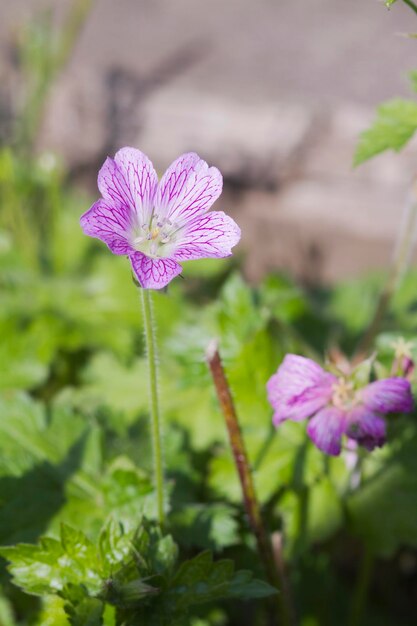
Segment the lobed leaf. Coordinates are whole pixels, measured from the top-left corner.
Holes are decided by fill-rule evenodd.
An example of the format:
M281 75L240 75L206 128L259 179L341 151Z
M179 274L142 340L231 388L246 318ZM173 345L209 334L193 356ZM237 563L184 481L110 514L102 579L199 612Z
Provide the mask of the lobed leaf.
M417 103L408 100L396 99L387 102L381 105L377 109L377 115L371 127L363 132L360 136L359 142L354 157L354 165L356 166L368 160L374 156L384 151L391 149L398 152L413 136L417 128Z

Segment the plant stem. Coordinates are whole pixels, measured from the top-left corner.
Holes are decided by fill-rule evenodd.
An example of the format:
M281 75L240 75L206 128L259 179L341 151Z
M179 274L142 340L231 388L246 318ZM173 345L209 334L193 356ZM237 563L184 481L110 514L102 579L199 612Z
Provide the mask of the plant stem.
M157 502L157 511L159 523L162 527L165 521L164 504L164 472L163 453L161 423L159 411L158 390L157 363L157 350L155 332L155 326L153 318L152 297L151 291L147 289L141 289L142 295L142 303L144 323L144 330L148 363L150 411L153 452L154 474Z
M365 546L361 562L356 581L350 615L349 626L361 626L364 611L372 575L374 559L373 555L368 546Z
M360 342L357 349L357 354L366 354L370 349L388 309L392 298L407 267L414 243L415 237L417 218L417 180L413 180L411 193L404 208L403 217L398 234L391 267L385 284L380 294L373 318L364 336Z
M403 0L404 3L408 6L417 14L417 7L415 3L411 0Z
M283 626L289 626L293 623L292 612L285 591L289 586L283 581L275 559L271 541L264 525L245 446L233 400L216 343L212 342L207 350L206 357L214 382L218 398L225 420L231 447L242 490L244 503L251 527L256 539L259 556L262 562L270 584L282 592L274 596L278 613L277 622Z

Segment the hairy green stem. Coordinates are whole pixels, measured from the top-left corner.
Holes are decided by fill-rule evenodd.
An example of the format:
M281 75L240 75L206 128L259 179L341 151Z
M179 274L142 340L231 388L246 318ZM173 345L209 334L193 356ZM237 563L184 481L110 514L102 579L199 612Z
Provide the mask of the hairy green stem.
M363 619L363 615L365 608L373 569L374 557L368 547L365 547L357 577L351 607L349 626L364 626Z
M357 354L366 354L370 349L383 321L389 307L391 300L397 289L401 279L408 265L414 242L417 223L417 179L413 182L411 195L404 208L403 219L399 231L392 263L386 282L380 294L373 318L364 336L360 342L357 349Z
M411 0L403 0L403 2L417 14L417 5Z
M154 478L156 491L157 503L157 512L160 525L163 526L165 521L164 504L164 472L163 451L161 422L159 410L157 366L157 352L155 326L153 318L152 296L151 290L145 289L141 289L144 324L144 330L148 363L151 428L153 449Z
M217 346L214 341L207 350L207 360L213 379L221 409L224 416L234 459L241 486L245 507L251 527L256 539L259 556L262 562L270 584L281 591L274 598L276 619L275 623L284 626L291 626L293 622L293 612L289 602L288 583L284 578L283 568L278 567L275 557L271 540L267 532L262 518L261 511L247 454L232 396Z

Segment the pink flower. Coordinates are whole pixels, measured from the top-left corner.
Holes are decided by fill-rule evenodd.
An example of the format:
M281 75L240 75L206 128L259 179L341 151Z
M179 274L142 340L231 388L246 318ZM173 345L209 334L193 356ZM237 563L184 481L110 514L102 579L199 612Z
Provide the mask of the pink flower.
M184 154L172 163L159 182L154 167L145 154L133 148L125 147L118 151L113 159L107 158L98 175L98 187L102 196L81 218L80 223L85 234L102 240L114 254L128 256L134 273L142 288L161 289L182 271L180 262L209 257L227 257L240 239L240 230L236 223L223 212L207 212L222 192L222 177L218 169L209 166L195 153Z
M277 426L287 419L295 421L310 418L307 429L308 435L319 449L330 455L339 455L341 450L341 439L343 434L370 450L385 443L386 435L386 425L383 416L391 412L409 412L414 408L409 380L401 377L394 377L381 380L362 386L356 383L353 376L337 376L326 371L310 359L295 355L289 354L267 384L268 398L274 410L273 422Z

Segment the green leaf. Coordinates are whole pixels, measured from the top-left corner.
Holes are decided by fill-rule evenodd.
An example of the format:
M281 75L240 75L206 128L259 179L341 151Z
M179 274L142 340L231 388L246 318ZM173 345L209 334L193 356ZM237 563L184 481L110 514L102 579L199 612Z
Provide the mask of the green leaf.
M170 535L164 536L160 528L153 523L149 522L143 518L139 529L136 534L134 542L134 547L136 551L141 557L141 564L138 564L138 568L142 575L147 576L164 572L170 572L173 568L178 557L178 547Z
M242 599L258 599L268 597L277 593L277 590L264 581L258 579L254 579L252 572L245 570L239 570L235 575L231 582L228 594L228 597L232 597Z
M103 626L103 621L104 605L102 601L96 598L91 598L81 586L67 585L62 594L66 601L64 606L71 626Z
M0 626L18 626L14 618L12 607L7 598L3 594L0 587Z
M203 552L193 559L183 562L171 583L165 595L165 601L174 611L183 611L192 606L222 598L231 597L249 599L254 592L255 597L265 597L276 593L276 589L267 584L260 581L254 580L250 572L234 572L234 566L232 561L224 560L213 562L211 552Z
M387 102L381 105L377 109L377 115L371 127L362 133L354 156L354 165L356 166L362 163L376 155L386 150L391 149L398 152L413 136L417 128L417 105L415 102L401 99L396 99Z
M398 0L385 0L385 5L388 9L389 8Z
M62 597L49 595L42 598L42 606L40 614L39 614L36 626L39 624L39 626L68 626L69 622L64 608L65 602Z
M402 545L417 547L417 518L415 514L417 507L417 456L415 451L417 446L417 430L414 424L410 424L408 419L404 418L391 429L389 439L394 439L393 443L367 457L363 468L364 478L360 487L348 500L348 509L352 526L356 534L360 536L375 553L384 557L390 557ZM397 430L397 440L393 438Z
M408 73L408 77L411 83L411 88L412 86L413 91L417 92L417 70L413 70Z
M99 526L103 524L103 510L98 507L91 507L91 498L99 498L97 477L101 478L100 435L96 427L89 428L84 419L65 407L54 408L48 415L42 405L21 393L14 393L0 398L0 410L2 417L0 421L0 543L7 544L37 540L69 504L74 502L70 495L77 494L89 499L89 508L95 514L101 510Z
M102 569L96 549L83 533L62 524L60 541L52 538L42 538L38 545L21 544L11 547L0 547L0 554L10 562L9 569L15 579L16 584L28 593L36 595L52 594L61 592L70 583L75 584L84 583L87 589L94 593L98 593L102 585Z
M186 506L177 511L171 512L170 517L170 523L176 537L184 546L197 546L201 548L212 549L218 549L238 543L239 539L238 534L238 524L235 517L235 511L232 507L222 504L196 504Z

